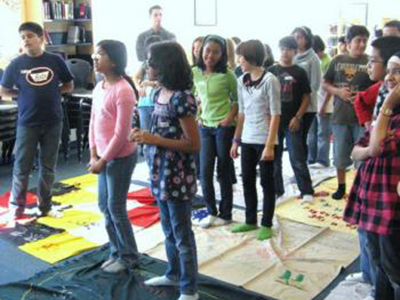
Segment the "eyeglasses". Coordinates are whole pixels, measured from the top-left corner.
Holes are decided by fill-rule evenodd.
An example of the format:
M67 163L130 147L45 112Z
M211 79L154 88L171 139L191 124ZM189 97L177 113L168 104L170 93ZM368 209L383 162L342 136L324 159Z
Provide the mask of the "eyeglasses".
M395 68L391 69L387 69L386 74L389 75L400 75L400 68Z
M92 60L97 60L106 55L108 54L105 53L100 52L96 53L93 53L91 56Z

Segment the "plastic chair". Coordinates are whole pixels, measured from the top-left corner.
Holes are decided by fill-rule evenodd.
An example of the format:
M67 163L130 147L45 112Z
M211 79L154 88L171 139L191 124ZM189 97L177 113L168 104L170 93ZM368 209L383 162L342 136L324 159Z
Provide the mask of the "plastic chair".
M0 109L0 142L2 142L2 159L3 163L10 163L15 143L16 135L17 124L18 114L18 109L16 105L11 105L11 107L4 108ZM15 102L8 102L11 104L15 104Z
M74 91L81 90L89 90L92 85L92 68L89 62L85 60L77 58L73 58L66 60L66 63L74 77Z
M89 140L89 128L91 115L92 105L92 99L88 98L82 98L80 101L80 120L81 124L82 144L82 153L88 148Z

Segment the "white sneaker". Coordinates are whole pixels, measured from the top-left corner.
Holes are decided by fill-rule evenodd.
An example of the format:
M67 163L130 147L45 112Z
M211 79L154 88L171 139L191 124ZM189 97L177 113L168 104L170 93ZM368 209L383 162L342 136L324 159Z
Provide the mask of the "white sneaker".
M44 217L61 218L63 217L63 213L53 209L50 210L50 211L46 213L42 213L42 215L40 216Z
M208 215L208 216L202 219L199 223L201 228L208 228L212 226L213 226L214 223L217 218L217 217L212 215Z
M115 261L104 268L103 267L103 271L107 272L108 273L120 273L126 270L128 268L119 261L117 260Z
M304 202L312 202L314 199L313 195L305 194L307 195L303 195L302 198Z
M103 263L100 267L102 269L103 269L115 262L115 259L114 258L110 258L104 262Z
M227 220L217 217L214 222L213 225L214 226L223 226L228 224L232 222L229 220Z
M199 298L199 296L197 292L196 294L192 295L181 294L179 298L177 299L180 300L198 300Z
M347 281L357 282L364 283L363 276L362 277L362 272L358 272L360 273L353 273L348 275L345 279Z
M327 167L320 163L317 162L309 165L309 168L320 169L327 168Z
M146 284L144 285L153 286L179 286L179 282L171 280L164 275L162 276L160 276L149 279L144 282Z

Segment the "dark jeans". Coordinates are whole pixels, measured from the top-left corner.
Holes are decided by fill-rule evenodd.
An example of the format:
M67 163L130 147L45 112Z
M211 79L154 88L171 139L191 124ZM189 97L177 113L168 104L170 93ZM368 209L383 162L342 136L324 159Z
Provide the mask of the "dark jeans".
M243 185L246 208L246 224L257 224L257 207L258 201L256 185L256 168L258 164L260 168L260 181L263 191L263 214L261 222L261 226L272 227L272 221L274 213L275 205L274 169L274 162L270 161L260 160L265 145L255 144L242 144L241 151L241 161Z
M360 269L362 273L362 277L364 281L374 286L375 286L375 282L376 274L375 268L369 250L367 238L367 232L364 230L359 228L358 231L359 240L360 248Z
M286 142L289 153L290 162L297 182L298 187L302 195L313 195L314 191L312 186L312 182L307 163L307 156L305 152L305 148L303 142L303 133L302 124L298 132L291 132L289 129L289 122L285 121L281 121L278 133L279 141L275 155L274 168L275 192L278 196L284 194L284 185L282 171L283 142L286 137Z
M381 235L367 231L367 239L368 245L373 262L375 266L376 274L376 283L375 300L400 300L400 230L395 230L389 235Z
M308 113L305 113L302 119L302 140L306 158L308 158L308 143L307 145L308 134L310 130L312 124L314 120L316 113L310 112L306 112Z
M231 173L231 163L230 150L234 133L234 127L223 127L213 128L203 126L201 129L201 147L200 156L201 182L203 197L209 213L214 216L218 216L223 219L228 220L232 220L232 210L233 194ZM219 167L219 181L221 193L221 201L219 207L219 214L218 212L216 204L214 184L213 178L216 158L217 158Z
M165 245L168 262L168 267L165 274L170 280L179 281L180 287L181 294L194 295L197 291L197 286L198 268L196 244L194 234L192 230L191 219L191 201L174 201L176 200L161 201L157 198L157 202L160 210L161 225L165 236Z

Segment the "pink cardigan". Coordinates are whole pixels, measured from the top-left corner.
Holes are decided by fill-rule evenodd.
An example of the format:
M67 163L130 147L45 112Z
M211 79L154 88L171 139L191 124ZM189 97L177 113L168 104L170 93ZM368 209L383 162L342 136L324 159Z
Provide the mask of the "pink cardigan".
M131 129L131 123L134 105L136 104L136 98L132 88L126 80L122 79L119 82L105 89L103 81L99 82L96 86L93 92L93 101L89 132L89 138L90 148L96 148L97 154L108 162L115 158L126 157L135 151L136 144L128 141L128 137Z

